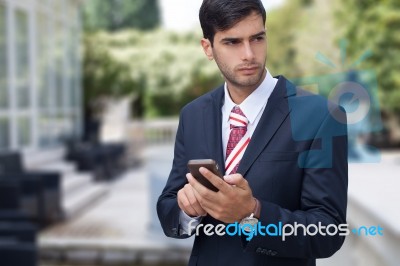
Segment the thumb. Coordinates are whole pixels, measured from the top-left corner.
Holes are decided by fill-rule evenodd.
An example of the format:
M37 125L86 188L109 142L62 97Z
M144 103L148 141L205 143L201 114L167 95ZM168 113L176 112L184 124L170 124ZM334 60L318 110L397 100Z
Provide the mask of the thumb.
M243 177L241 174L234 174L230 175L224 176L224 180L229 184L232 185L236 185L237 187L244 188L248 186L247 182Z

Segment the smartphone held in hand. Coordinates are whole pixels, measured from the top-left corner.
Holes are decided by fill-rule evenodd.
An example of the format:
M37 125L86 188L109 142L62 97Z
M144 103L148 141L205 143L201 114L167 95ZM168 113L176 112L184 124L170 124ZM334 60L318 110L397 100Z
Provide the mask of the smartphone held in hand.
M205 167L206 168L221 178L223 178L223 176L219 169L218 165L214 160L210 159L197 159L193 160L189 160L188 165L190 172L196 180L197 180L204 186L216 192L219 190L213 185L199 172L199 168L201 167Z

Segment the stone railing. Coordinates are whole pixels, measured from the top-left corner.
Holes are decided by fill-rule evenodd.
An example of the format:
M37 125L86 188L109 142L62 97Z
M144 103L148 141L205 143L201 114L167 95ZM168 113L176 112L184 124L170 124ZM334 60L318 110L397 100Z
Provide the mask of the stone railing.
M173 144L175 140L176 133L178 125L178 118L169 118L167 119L150 120L142 121L135 121L131 122L128 128L128 137L130 141L141 143L147 145L154 145Z
M126 141L128 145L129 149L129 153L133 160L144 162L147 158L145 148L154 148L158 146L169 146L173 147L175 140L176 133L178 125L178 118L167 118L169 119L145 120L140 120L132 121L127 125L126 130Z

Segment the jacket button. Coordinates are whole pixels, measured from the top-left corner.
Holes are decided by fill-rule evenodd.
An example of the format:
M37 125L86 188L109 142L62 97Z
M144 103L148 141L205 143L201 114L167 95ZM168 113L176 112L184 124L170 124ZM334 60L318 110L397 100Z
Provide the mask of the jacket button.
M262 252L262 254L267 255L268 255L268 250L267 249L263 249Z

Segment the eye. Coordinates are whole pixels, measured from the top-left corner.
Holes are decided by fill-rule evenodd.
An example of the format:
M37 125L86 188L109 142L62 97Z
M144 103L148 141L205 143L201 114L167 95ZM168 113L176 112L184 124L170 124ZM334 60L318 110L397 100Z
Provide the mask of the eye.
M258 36L253 39L253 41L258 42L264 41L265 40L265 36L263 35L259 36Z
M239 44L241 42L238 40L228 40L224 42L225 45L229 45L230 46Z

